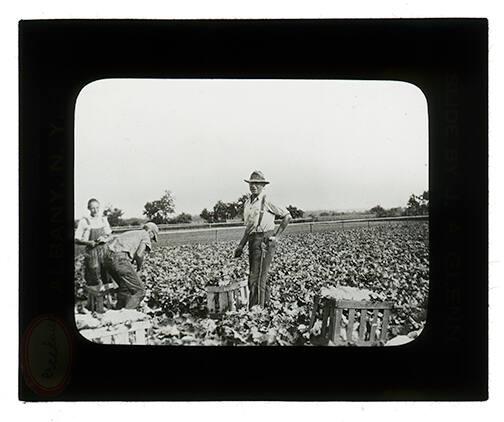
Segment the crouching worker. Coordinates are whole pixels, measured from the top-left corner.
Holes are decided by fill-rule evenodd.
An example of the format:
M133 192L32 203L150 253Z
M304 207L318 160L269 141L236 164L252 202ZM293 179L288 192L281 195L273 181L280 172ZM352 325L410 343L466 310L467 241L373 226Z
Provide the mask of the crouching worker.
M104 250L103 266L118 285L116 309L126 308L127 309L135 309L140 303L145 295L145 287L137 272L141 269L144 260L145 254L152 249L151 240L158 241L159 230L156 224L149 222L144 225L142 230L127 231L117 236L112 240L103 246ZM137 264L135 269L133 264Z

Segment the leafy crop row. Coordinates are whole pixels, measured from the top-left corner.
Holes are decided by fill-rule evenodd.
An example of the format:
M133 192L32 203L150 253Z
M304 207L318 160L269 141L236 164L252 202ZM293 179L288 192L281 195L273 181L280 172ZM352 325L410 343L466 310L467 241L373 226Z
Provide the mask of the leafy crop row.
M339 285L370 289L395 304L390 327L390 335L404 334L422 327L425 320L428 295L429 265L428 244L428 223L414 222L314 233L287 234L280 240L270 273L271 305L267 310L255 309L251 311L243 308L226 314L220 319L210 319L207 314L205 285L247 279L248 261L246 254L240 259L231 258L237 242L156 247L145 261L141 274L147 288L147 294L139 310L151 315L153 326L149 342L157 344L212 345L297 345L310 344L308 327L313 296L324 286ZM80 257L76 261L76 297L83 299L81 269L81 261Z

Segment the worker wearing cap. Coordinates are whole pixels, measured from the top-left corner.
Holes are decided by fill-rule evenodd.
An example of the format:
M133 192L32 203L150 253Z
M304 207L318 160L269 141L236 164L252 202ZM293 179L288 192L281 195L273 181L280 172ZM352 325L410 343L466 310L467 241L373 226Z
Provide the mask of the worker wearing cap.
M118 291L118 299L116 307L118 309L124 308L129 309L133 309L137 307L145 296L145 287L137 272L141 269L144 260L145 254L152 249L151 240L158 241L159 230L156 224L149 222L144 225L142 230L127 231L115 237L102 247L105 247L103 265L106 270L119 286ZM136 271L133 264L136 263Z
M248 280L249 294L249 307L256 305L267 307L269 303L270 290L267 282L269 269L279 238L292 218L287 209L274 205L266 195L264 189L268 182L261 171L253 171L249 179L244 180L249 184L250 194L244 205L244 212L245 232L234 254L235 258L241 256L244 246L248 241L249 253L249 276ZM275 229L275 217L282 218L281 224Z

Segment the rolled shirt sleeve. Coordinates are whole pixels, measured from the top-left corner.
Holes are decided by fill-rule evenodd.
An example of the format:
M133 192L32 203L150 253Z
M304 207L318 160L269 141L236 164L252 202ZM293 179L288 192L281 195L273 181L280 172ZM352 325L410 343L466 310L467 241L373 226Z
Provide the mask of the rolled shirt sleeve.
M88 224L85 218L82 218L79 222L77 228L75 232L75 239L81 240L84 241L89 240L89 233L90 233Z

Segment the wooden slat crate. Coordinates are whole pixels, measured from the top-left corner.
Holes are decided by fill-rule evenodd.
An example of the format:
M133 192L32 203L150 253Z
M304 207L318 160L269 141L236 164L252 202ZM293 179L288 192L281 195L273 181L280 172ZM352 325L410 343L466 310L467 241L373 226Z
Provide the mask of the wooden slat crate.
M322 323L320 337L327 342L330 341L336 345L344 345L373 346L382 345L387 341L390 316L391 310L393 306L392 302L376 302L344 300L315 296L310 323L310 331L317 320L321 319Z
M94 311L100 313L105 313L105 304L108 309L113 309L114 302L111 296L111 290L117 286L112 283L101 286L99 285L93 286L85 286L85 290L87 295L87 307L90 311Z
M147 336L146 338L147 331L151 326L150 321L138 321L132 323L130 328L123 324L116 326L103 327L92 329L84 329L79 332L87 339L94 342L102 344L109 344L128 345L132 344L139 345L143 345L147 344Z
M226 286L209 286L206 288L207 294L207 305L210 315L218 315L230 310L235 310L242 306L247 306L249 297L248 282L244 281L232 283Z

